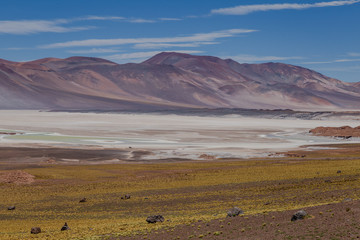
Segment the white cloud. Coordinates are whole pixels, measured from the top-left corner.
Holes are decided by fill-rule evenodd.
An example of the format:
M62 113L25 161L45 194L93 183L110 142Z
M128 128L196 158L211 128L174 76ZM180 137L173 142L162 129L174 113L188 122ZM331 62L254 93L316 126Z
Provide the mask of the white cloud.
M231 29L227 30L219 31L207 33L199 33L187 36L174 37L156 38L129 38L107 39L91 39L56 43L40 46L42 48L61 48L68 47L101 46L111 46L129 44L155 43L174 43L205 42L209 42L214 41L220 38L225 38L232 37L238 34L251 33L258 30L244 29Z
M77 50L70 50L66 52L77 54L83 54L100 53L113 53L118 52L120 51L116 49L102 48L91 48L93 49Z
M359 62L360 60L360 59L335 59L337 60L325 61L318 61L304 62L301 64L329 64L336 63L351 62Z
M317 71L326 71L343 72L360 72L360 65L356 65L354 66L337 67L319 68L317 68Z
M139 18L135 19L129 19L125 20L128 22L135 23L152 23L156 22L155 20L151 20Z
M74 22L85 21L114 21L119 20L124 22L137 23L154 23L157 21L148 19L136 18L127 18L119 16L99 16L91 15L89 16L80 17L74 18L65 19L45 20L6 20L0 21L0 34L29 34L45 32L52 32L61 33L91 29L94 27L88 26L64 26L65 24L69 24ZM160 18L160 20L165 21L174 21L179 19L173 18Z
M89 16L77 18L74 20L123 20L126 18L119 16L96 16L93 15Z
M235 55L237 56L233 56L223 57L224 58L229 58L234 60L240 63L246 63L261 62L278 61L291 60L298 59L302 59L302 57L294 56L290 57L272 56L264 56L246 55Z
M8 21L0 21L0 34L28 34L44 32L52 32L61 33L75 31L86 30L92 27L66 27L61 25L67 21L65 20L61 20L48 21L46 20L30 20Z
M159 18L159 20L164 21L180 21L183 19L177 18Z
M235 15L244 15L249 14L255 12L264 11L281 10L290 9L301 10L310 8L331 7L349 5L354 4L360 2L360 0L346 0L344 1L333 1L329 2L309 3L290 3L272 4L268 4L246 5L241 5L233 7L216 9L211 10L212 14Z
M158 49L163 48L180 47L198 47L201 45L207 45L214 44L218 44L218 42L195 42L191 43L145 43L135 44L133 48L138 49Z
M137 52L131 53L117 54L108 56L104 56L101 58L103 58L120 63L129 62L141 62L147 59L148 58L160 53L162 52L160 51L150 51L146 52ZM178 50L176 51L168 51L171 52L178 52L191 54L200 53L203 51L183 50Z

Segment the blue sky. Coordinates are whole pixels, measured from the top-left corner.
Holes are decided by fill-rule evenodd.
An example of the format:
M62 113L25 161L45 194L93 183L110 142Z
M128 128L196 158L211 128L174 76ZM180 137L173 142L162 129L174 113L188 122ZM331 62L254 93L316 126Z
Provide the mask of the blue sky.
M242 63L282 62L313 69L331 77L350 82L360 81L360 0L318 1L281 1L254 0L250 1L234 0L130 0L2 0L0 11L0 58L15 61L27 61L47 57L65 58L72 56L88 56L105 58L119 63L140 62L162 51L176 51L199 55L209 55L233 59Z

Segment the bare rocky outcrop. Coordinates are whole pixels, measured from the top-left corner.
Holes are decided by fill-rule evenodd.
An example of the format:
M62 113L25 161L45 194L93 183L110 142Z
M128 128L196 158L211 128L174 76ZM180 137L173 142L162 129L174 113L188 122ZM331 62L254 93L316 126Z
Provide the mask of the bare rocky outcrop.
M347 126L344 126L340 127L318 127L310 130L309 133L310 133L317 136L326 136L333 137L337 138L348 139L352 137L360 137L360 126L352 128L353 127Z
M14 171L9 171L0 173L0 183L5 183L24 184L30 184L34 182L35 176L32 175L24 171L18 170Z

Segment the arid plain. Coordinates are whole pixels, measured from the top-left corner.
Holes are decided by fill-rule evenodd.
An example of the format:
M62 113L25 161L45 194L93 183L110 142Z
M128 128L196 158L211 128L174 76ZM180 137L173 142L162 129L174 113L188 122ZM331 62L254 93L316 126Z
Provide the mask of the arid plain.
M324 228L324 221L333 221L336 226L351 220L354 227L351 234L339 233L342 239L351 239L358 236L354 215L358 211L360 163L360 149L357 138L339 139L312 136L307 132L316 126L358 126L357 117L343 117L314 120L305 120L293 118L277 119L247 117L236 115L212 116L194 116L154 114L79 113L24 111L1 111L0 186L0 205L1 239L121 239L125 238L148 239L186 239L190 238L223 239L289 239L301 236L305 239L328 239L328 229ZM306 209L310 217L295 225L290 221L291 215L298 209ZM244 212L243 217L226 218L226 211L235 206L240 207ZM145 222L148 216L161 214L166 221L153 224ZM30 234L31 227L41 227L42 233L34 235ZM59 231L65 221L72 231ZM16 206L15 210L6 210L10 206ZM129 200L124 195L131 195ZM78 202L85 197L85 202Z

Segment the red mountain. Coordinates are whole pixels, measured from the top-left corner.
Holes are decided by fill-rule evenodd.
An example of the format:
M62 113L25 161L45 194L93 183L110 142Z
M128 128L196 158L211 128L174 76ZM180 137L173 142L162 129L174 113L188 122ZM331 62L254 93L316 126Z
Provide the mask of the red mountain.
M12 62L0 59L0 109L98 109L139 110L189 108L265 108L269 109L280 108L303 109L360 109L360 83L346 83L323 75L308 69L296 66L279 63L249 64L240 64L230 59L223 60L217 57L203 56L196 56L178 53L165 52L159 54L140 64L120 64L97 58L75 57L64 59L49 58L23 63Z

